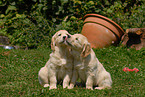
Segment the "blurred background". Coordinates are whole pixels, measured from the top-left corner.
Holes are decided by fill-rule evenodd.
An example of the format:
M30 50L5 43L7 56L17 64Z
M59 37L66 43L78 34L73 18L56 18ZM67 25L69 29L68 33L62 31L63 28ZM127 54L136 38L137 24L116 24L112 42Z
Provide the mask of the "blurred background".
M4 36L9 38L9 43L12 45L23 46L28 48L49 47L50 45L52 35L57 31L61 29L65 29L66 30L70 33L72 34L81 32L83 25L83 17L87 14L93 13L98 14L105 16L114 21L121 26L123 30L125 30L129 28L141 28L145 27L145 1L143 0L1 0L0 3L0 36Z

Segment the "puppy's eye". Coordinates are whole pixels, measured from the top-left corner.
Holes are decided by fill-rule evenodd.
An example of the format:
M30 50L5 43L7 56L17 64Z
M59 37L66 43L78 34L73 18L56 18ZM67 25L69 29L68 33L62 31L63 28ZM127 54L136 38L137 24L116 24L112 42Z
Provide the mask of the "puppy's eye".
M60 36L61 36L61 34L57 35Z
M78 40L78 38L75 39Z

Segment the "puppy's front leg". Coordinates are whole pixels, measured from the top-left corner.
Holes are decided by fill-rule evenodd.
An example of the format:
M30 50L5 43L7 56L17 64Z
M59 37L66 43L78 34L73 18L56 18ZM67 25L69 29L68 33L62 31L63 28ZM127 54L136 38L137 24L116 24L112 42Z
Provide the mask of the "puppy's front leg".
M74 88L74 86L78 78L78 74L76 70L73 70L73 74L71 79L70 86L67 88L70 89Z
M63 88L67 88L69 85L70 79L72 75L72 71L70 70L71 71L67 71L63 81Z
M86 89L90 89L93 90L93 76L89 75L88 74L86 81Z
M56 76L51 76L50 79L50 86L49 90L53 89L57 89L56 85L57 83L57 81Z

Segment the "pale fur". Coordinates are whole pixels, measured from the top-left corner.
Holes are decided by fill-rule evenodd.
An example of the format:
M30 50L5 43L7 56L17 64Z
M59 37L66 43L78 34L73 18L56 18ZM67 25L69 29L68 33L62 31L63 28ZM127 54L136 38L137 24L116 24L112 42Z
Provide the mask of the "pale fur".
M103 66L96 57L96 56L94 52L91 48L90 44L85 36L84 36L80 34L75 34L70 37L72 38L67 39L67 41L71 47L72 49L72 54L74 58L74 65L73 76L70 84L69 89L72 89L74 86L78 78L80 78L86 85L86 89L90 89L93 90L93 86L99 86L94 89L98 89L111 88L112 82L111 76L109 72L107 72Z
M69 33L65 30L61 30L57 32L56 33L52 38L51 47L53 51L50 55L50 57L48 61L47 62L44 67L41 68L38 74L39 83L43 86L46 87L50 86L49 89L57 89L57 82L61 81L62 79L63 83L63 88L67 88L69 85L70 79L72 75L72 59L70 54L70 50L67 46L66 44L67 44L65 39L63 38L64 36L68 37Z

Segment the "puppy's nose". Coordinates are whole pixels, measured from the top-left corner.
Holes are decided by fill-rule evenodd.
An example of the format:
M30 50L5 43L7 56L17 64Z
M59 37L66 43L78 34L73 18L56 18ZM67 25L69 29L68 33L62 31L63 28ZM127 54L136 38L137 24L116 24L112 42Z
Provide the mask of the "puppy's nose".
M69 35L66 36L69 38L71 38L71 36Z
M66 36L63 36L64 41L66 38Z

